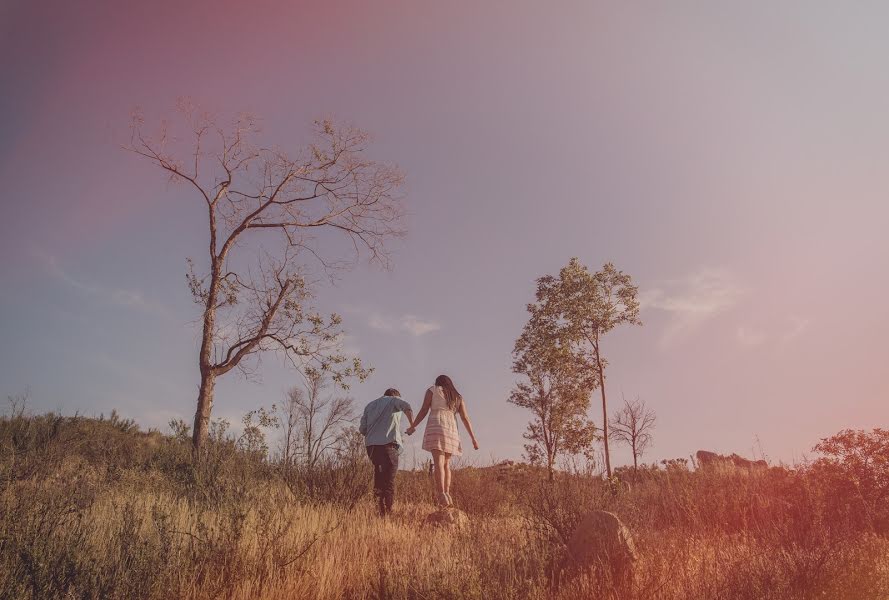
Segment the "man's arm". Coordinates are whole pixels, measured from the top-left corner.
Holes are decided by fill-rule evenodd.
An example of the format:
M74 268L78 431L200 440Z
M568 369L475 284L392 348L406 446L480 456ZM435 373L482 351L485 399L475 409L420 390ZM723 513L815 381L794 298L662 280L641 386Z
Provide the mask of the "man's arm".
M399 398L396 406L397 410L398 410L406 415L408 420L409 428L413 427L413 414L411 406L409 403L400 398Z
M431 405L432 393L428 389L424 397L424 401L420 411L416 419L412 423L412 425L407 432L409 436L422 421L430 409Z
M365 408L362 414L359 426L359 433L366 436L367 432L367 408Z

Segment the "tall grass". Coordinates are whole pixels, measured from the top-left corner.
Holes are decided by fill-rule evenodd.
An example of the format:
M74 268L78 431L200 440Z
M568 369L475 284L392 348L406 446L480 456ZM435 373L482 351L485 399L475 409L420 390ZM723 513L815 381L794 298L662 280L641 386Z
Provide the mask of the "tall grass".
M310 473L284 469L238 447L232 439L217 431L206 460L192 464L187 442L176 437L142 433L125 420L21 415L0 420L0 512L0 598L252 598L630 598L699 599L822 598L859 600L889 598L889 538L849 502L838 502L845 492L836 478L824 479L813 469L724 470L644 469L621 485L608 484L589 473L561 473L552 485L534 468L517 468L505 474L486 468L464 468L455 474L454 499L470 516L470 527L453 531L422 527L423 519L431 510L426 472L401 472L398 477L398 502L393 517L379 520L366 493L371 476L365 457L356 456L328 463ZM633 530L640 553L633 579L618 584L595 572L560 574L565 541L586 511L596 508L613 511Z

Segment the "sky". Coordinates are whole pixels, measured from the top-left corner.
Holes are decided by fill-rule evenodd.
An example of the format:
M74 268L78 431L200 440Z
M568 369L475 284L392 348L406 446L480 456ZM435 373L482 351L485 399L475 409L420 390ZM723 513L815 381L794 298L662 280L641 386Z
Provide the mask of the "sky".
M177 98L187 96L223 116L245 110L260 116L267 142L295 152L309 141L311 120L320 116L354 124L374 134L371 155L404 170L407 237L392 246L393 266L387 271L363 262L316 292L318 308L343 314L347 348L376 370L370 379L349 389L359 407L394 385L416 409L437 374L449 373L466 399L482 450L464 453L468 464L521 457L527 412L505 402L517 377L510 372L512 347L526 319L536 277L556 272L574 255L594 270L610 260L639 285L644 326L616 328L604 341L611 406L638 395L658 414L653 446L643 461L687 456L700 449L792 462L804 459L818 440L843 429L885 427L889 421L889 269L889 168L889 7L884 3L782 3L426 2L28 2L0 2L0 282L0 395L29 392L32 410L96 415L116 411L164 431L171 418L193 419L197 387L198 307L192 304L184 277L187 257L203 257L207 236L202 202L123 149L131 110L140 106L152 123L173 114ZM237 423L246 411L280 402L298 375L270 357L254 382L229 373L217 385L214 416ZM408 441L407 462L424 459L417 435ZM613 463L630 462L627 449L617 448ZM594 401L590 417L602 423Z

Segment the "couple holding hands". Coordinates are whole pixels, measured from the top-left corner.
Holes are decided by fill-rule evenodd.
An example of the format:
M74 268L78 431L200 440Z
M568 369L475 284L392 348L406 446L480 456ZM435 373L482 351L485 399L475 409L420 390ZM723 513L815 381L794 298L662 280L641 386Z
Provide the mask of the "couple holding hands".
M479 448L463 399L448 376L440 375L433 386L427 389L420 412L414 420L410 404L403 400L399 391L393 388L387 389L383 396L369 403L362 414L359 430L365 437L365 443L368 455L374 466L374 494L378 502L380 514L384 516L390 513L394 499L394 486L403 444L400 424L402 414L407 416L409 426L405 433L411 435L427 415L429 416L423 438L422 448L432 453L437 501L442 508L453 504L450 494L451 475L450 460L452 456L461 456L462 450L455 416L460 416L476 450Z

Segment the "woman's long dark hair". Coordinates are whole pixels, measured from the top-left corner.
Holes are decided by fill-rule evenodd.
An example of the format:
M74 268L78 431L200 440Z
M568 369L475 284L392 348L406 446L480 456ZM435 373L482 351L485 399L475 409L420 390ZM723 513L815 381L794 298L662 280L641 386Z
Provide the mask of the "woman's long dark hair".
M458 410L462 402L462 397L452 382L451 378L446 375L439 375L435 381L435 385L443 388L446 401L449 410L454 411Z

